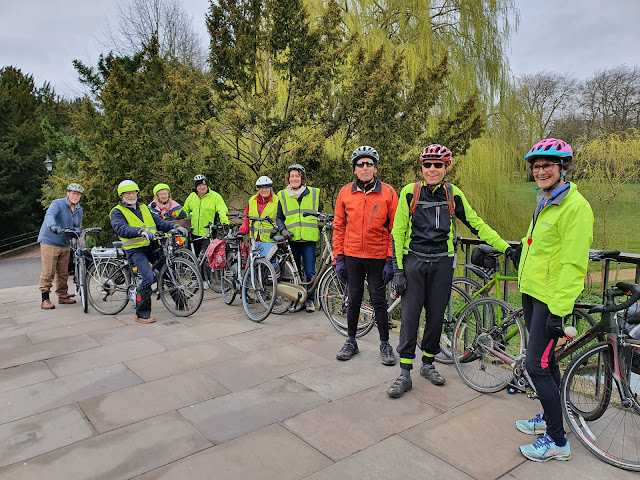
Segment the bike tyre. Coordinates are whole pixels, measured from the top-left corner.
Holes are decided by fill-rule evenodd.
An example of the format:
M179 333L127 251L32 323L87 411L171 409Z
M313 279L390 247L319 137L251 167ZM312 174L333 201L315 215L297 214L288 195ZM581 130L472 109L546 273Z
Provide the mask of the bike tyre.
M130 274L128 265L116 260L110 260L106 262L101 262L96 268L96 264L91 264L86 275L86 286L88 299L90 304L95 310L104 315L114 315L120 313L126 306L129 301L128 292L131 282Z
M251 267L247 269L244 275L242 285L242 295L243 307L247 316L253 321L259 323L268 317L272 310L276 300L277 282L275 270L271 263L262 258L254 259L253 265L254 275L252 286ZM256 305L258 308L251 308Z
M202 302L203 296L203 281L197 268L188 260L181 258L175 258L168 264L164 264L161 268L158 274L158 293L162 302L169 312L178 317L186 317L195 313L199 308ZM187 302L181 307L176 303L182 303ZM172 278L172 272L177 281L175 282Z

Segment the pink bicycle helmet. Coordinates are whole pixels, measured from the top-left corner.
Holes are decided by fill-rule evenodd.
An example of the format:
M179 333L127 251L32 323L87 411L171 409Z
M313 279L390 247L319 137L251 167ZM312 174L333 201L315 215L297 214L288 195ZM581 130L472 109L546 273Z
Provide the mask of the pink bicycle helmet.
M541 157L557 157L564 161L572 161L573 153L571 146L562 140L552 138L548 138L536 143L524 157L530 163Z
M427 160L436 160L441 161L445 163L450 164L452 160L452 154L451 150L444 146L439 144L433 144L424 148L419 157L419 161L422 163Z

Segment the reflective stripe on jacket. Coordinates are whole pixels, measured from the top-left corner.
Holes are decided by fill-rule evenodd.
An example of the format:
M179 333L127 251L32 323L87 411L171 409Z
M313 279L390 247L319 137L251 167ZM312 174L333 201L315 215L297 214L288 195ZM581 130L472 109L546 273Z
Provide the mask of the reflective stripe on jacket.
M426 208L418 214L411 215L410 209L415 183L407 184L400 193L392 231L394 251L394 266L403 269L403 257L411 251L427 256L454 256L453 234L453 223L457 218L470 228L471 232L498 250L504 252L509 246L500 236L479 217L467 200L463 192L456 185L451 185L453 190L455 209L455 217L450 215L445 188L441 185L437 185L432 191L423 180L420 194Z
M248 205L249 207L248 212L249 216L263 218L270 217L275 222L277 211L278 201L276 197L272 195L271 200L264 205L264 208L260 214L257 207L259 193L250 198ZM266 220L265 222L254 222L254 235L263 242L271 242L271 234L277 233L277 228Z
M355 182L345 185L340 191L337 198L333 226L333 241L334 255L344 254L351 257L380 259L392 256L392 242L391 231L393 227L395 213L398 202L398 198L393 186L377 180L372 189L366 192L359 188Z
M285 226L292 236L292 240L297 241L301 240L317 242L319 239L319 234L317 218L313 216L304 216L305 213L313 213L318 211L320 190L313 187L305 187L309 189L309 194L302 197L299 204L298 199L292 198L288 195L286 189L282 190L278 193L279 201L285 217Z
M564 316L572 312L575 300L583 289L587 268L590 247L592 243L594 217L589 203L578 191L575 184L570 183L570 188L559 195L537 213L530 224L527 235L523 240L523 247L518 274L518 284L520 292L527 294L545 303L553 315Z
M143 219L138 218L131 210L131 209L118 205L111 210L110 217L115 209L119 210L123 215L129 226L135 228L146 227L144 228L155 234L157 230L156 228L156 224L147 206L141 203L140 209ZM143 247L150 245L150 242L143 237L126 238L120 237L123 247L126 250Z

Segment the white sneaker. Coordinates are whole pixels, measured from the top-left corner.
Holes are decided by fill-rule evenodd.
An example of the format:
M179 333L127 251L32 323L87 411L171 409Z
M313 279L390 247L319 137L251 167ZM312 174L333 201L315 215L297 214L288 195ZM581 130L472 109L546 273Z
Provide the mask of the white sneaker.
M306 303L305 308L306 306L306 310L308 313L312 313L315 312L315 305L314 301L308 300Z

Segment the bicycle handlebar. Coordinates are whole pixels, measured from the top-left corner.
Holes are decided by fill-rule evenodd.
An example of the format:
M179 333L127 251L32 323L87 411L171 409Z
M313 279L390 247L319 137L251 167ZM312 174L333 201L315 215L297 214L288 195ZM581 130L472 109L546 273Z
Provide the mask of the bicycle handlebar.
M62 230L62 233L68 234L73 236L77 238L83 238L89 233L94 233L99 232L103 229L99 227L95 227L93 228L89 228L78 231L74 229L70 228Z
M606 313L624 310L628 308L640 299L640 287L636 284L624 282L619 282L615 285L618 290L617 295L628 295L629 297L624 303L611 305L599 305L589 310L589 313Z
M621 252L620 250L602 250L598 251L594 251L590 252L589 257L589 261L603 261L608 259L611 260L617 260L617 258Z
M331 214L319 212L313 212L309 213L305 213L304 216L313 216L317 218L319 222L326 223L333 222L334 218L334 214Z

